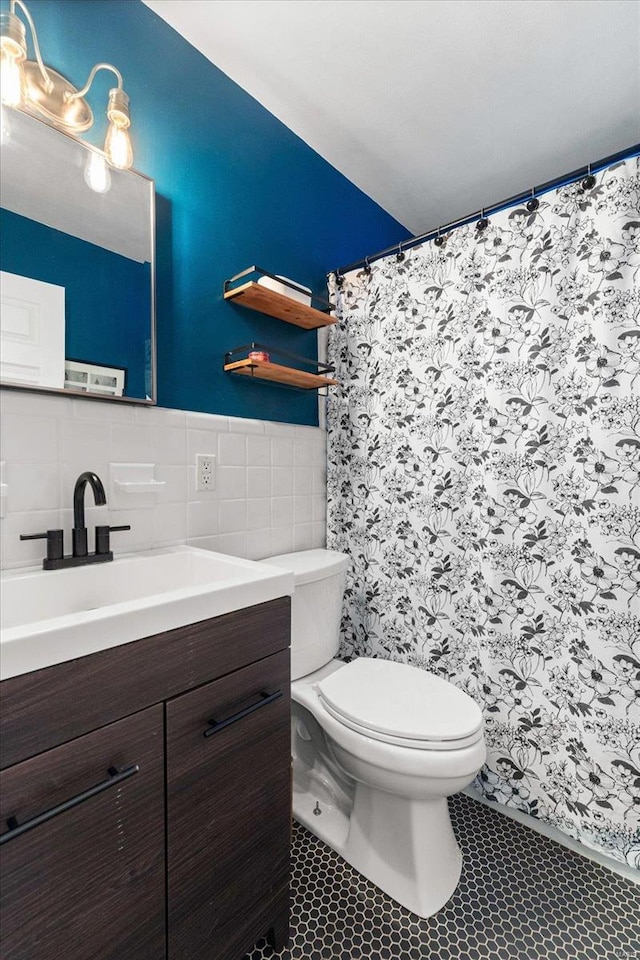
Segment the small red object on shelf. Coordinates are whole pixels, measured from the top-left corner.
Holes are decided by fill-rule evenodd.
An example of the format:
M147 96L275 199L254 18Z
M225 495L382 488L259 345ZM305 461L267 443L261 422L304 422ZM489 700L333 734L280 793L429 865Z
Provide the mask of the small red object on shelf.
M270 355L265 351L252 351L248 353L248 359L250 360L268 362L270 361Z

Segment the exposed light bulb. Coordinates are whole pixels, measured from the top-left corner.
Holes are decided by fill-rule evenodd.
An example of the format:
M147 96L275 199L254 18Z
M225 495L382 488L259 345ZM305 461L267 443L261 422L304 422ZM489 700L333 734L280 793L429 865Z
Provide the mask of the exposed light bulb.
M90 152L85 165L84 178L86 183L90 189L97 193L107 193L111 186L111 178L108 165L106 159L103 155L92 150Z
M12 49L3 43L0 52L0 91L2 104L12 107L18 107L21 103L24 86L24 72L21 61L16 57Z
M109 125L104 147L104 151L109 162L113 166L118 169L128 169L132 166L133 160L133 154L131 142L128 130L111 122Z

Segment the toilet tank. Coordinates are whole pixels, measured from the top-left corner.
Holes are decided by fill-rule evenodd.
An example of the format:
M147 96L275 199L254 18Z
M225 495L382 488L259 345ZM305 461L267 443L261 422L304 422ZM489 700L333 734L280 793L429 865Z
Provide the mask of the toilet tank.
M295 590L292 601L291 664L291 676L294 681L313 672L327 663L336 655L339 645L342 604L349 558L340 552L321 549L315 549L265 558L265 563L287 569L294 574Z

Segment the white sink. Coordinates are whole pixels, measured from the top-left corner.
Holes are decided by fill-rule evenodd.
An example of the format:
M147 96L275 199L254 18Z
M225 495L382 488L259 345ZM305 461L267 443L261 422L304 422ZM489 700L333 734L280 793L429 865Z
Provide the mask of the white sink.
M4 572L0 581L1 604L0 679L5 679L179 627L291 594L294 588L293 574L279 568L186 546L178 546L122 556L111 562L56 571L29 568Z

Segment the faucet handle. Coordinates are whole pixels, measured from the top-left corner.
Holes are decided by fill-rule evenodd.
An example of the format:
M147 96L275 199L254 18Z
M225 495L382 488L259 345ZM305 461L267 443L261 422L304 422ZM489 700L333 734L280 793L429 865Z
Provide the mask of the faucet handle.
M47 551L46 560L57 560L62 559L64 551L63 540L63 529L54 529L41 533L24 535L23 533L19 536L21 541L40 539L46 539L47 543Z
M118 525L114 526L104 525L97 525L95 530L96 554L107 554L111 552L110 543L110 532L125 531L131 529L130 525Z

